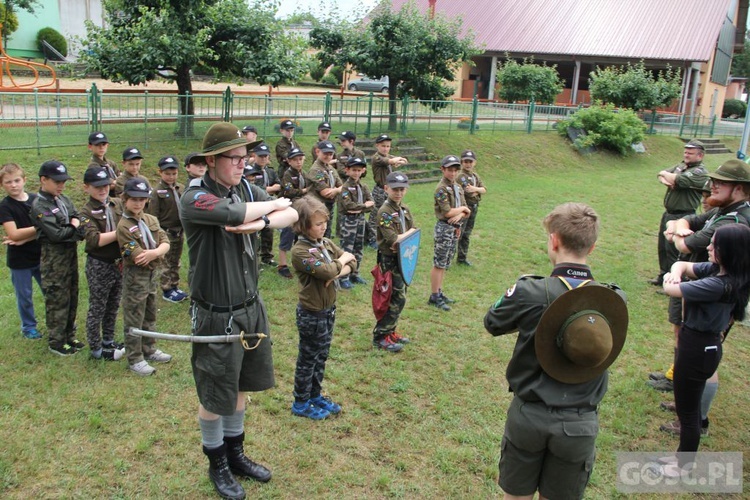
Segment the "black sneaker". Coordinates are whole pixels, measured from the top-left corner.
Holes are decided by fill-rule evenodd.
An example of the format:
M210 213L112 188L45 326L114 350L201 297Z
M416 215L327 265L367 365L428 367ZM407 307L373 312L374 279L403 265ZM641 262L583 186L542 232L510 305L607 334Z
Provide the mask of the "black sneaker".
M277 267L278 265L279 264L272 259L267 259L269 260L263 260L262 263L264 265L273 267Z
M438 296L437 298L433 298L431 295L428 301L428 304L437 308L444 311L450 311L451 309L445 302L443 296Z
M69 356L79 352L70 345L66 343L60 346L54 346L50 345L48 350L54 354L61 356Z
M466 260L459 260L457 262L459 265L463 265L471 268L472 264L470 261Z
M456 300L449 298L448 298L441 290L440 295L443 301L447 304L452 304L456 302Z
M659 391L666 392L673 392L673 381L669 380L665 378L666 379L660 380L650 380L646 383L653 388Z
M650 372L648 376L649 380L659 381L660 380L665 380L666 376L664 372Z
M110 343L105 342L102 344L102 348L106 350L121 350L125 348L124 344L114 341Z
M74 350L79 351L85 348L86 344L74 338L70 340L69 339L68 343Z
M278 274L283 277L287 279L292 279L293 275L291 271L288 266L284 265L285 266L279 266L278 269Z

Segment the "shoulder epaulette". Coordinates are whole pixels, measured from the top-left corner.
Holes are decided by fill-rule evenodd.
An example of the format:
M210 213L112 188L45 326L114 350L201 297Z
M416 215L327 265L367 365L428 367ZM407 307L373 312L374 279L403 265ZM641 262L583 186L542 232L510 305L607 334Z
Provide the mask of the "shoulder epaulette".
M530 274L526 274L519 277L518 280L537 279L544 279L545 277L546 276Z

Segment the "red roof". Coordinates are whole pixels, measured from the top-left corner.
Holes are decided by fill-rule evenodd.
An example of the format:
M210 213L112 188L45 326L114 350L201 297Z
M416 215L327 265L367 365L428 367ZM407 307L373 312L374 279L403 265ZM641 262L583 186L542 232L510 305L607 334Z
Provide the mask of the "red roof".
M729 0L436 0L436 12L446 15L450 19L462 17L465 31L473 30L476 45L490 53L535 54L561 54L583 56L686 61L708 61L713 54L719 34L730 4ZM428 11L428 0L414 0L420 11ZM398 10L410 0L392 0L393 10Z

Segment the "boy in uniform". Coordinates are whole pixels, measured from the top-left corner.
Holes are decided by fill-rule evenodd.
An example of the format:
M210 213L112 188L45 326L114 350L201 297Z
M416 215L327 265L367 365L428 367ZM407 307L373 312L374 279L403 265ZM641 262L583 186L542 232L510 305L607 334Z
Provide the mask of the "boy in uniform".
M404 344L409 343L409 339L401 336L396 330L398 320L406 302L406 294L407 288L398 264L398 244L404 239L416 231L412 215L409 209L402 201L408 188L408 179L406 175L400 172L392 172L386 177L384 187L387 198L378 211L376 219L378 223L377 229L378 263L384 273L391 270L392 276L392 291L388 309L385 314L376 324L373 330L373 346L391 352L397 352L402 350Z
M295 129L295 123L291 120L285 120L280 123L280 132L282 136L275 146L275 152L278 165L277 173L279 178L283 178L284 173L289 166L286 160L289 151L293 148L299 148L299 144L293 140Z
M92 157L88 166L103 166L107 171L108 176L111 180L110 192L114 195L114 184L120 173L116 163L106 158L109 142L105 134L101 132L92 132L88 138L88 149L92 152Z
M196 178L202 178L206 171L206 159L199 153L195 152L187 155L184 163L188 178L188 183Z
M312 151L312 158L317 158L317 143L324 141L328 141L330 137L332 129L330 124L327 122L323 122L318 125L317 132L318 137L313 146ZM336 155L334 153L334 159L336 159Z
M287 161L290 166L286 171L282 180L282 187L281 196L293 201L302 197L308 193L312 186L312 182L306 175L303 169L305 157L304 153L298 148L294 148L288 152ZM296 239L293 231L291 227L284 227L281 232L279 246L279 263L278 272L283 278L291 279L293 276L288 266L287 254L291 249Z
M245 125L241 131L249 143L257 142L257 128L251 125ZM255 161L255 152L251 150L248 155L247 165L252 165Z
M182 186L177 183L179 165L175 156L165 156L158 161L159 174L161 179L155 190L153 190L147 212L157 218L161 229L165 231L168 237L170 248L165 257L165 266L161 276L162 299L175 303L181 302L187 298L187 294L179 288L181 260L184 242L183 230L179 216L179 202L182 190Z
M137 177L143 179L140 172L143 157L140 151L137 148L131 147L125 149L122 154L123 164L123 171L116 180L114 190L114 194L119 197L123 191L125 183L130 179Z
M131 327L146 330L155 330L157 313L156 294L161 259L169 250L170 245L166 233L160 228L158 220L153 216L144 212L145 206L151 196L151 190L147 180L140 178L128 179L124 187L122 199L125 208L121 219L117 227L117 239L123 259L123 294L122 298L126 353L130 370L139 375L146 376L152 375L156 370L148 362L168 363L173 357L155 348L155 339L133 335L128 332Z
M338 171L339 175L344 183L346 180L346 174L345 170L347 161L352 157L363 159L365 159L365 155L362 150L354 146L356 135L350 131L344 131L339 136L339 143L342 147L342 151L338 156ZM361 179L366 176L366 167L360 178Z
M443 294L442 287L445 272L449 267L455 253L463 222L472 213L466 205L463 190L456 181L461 163L456 156L450 155L443 158L441 165L443 177L438 184L434 197L434 209L437 220L434 231L434 252L433 267L431 273L431 295L427 303L443 311L450 311L449 303L456 302Z
M86 320L87 341L93 358L113 361L121 359L124 354L123 345L115 342L115 326L122 293L122 276L120 252L116 237L117 224L122 216L122 202L117 198L110 198L109 187L111 183L105 167L91 166L84 173L84 191L89 195L89 199L82 209L82 224L85 234L85 249L87 256L85 271L89 289L89 307Z
M270 149L264 142L251 149L255 156L255 162L245 174L249 181L264 190L270 196L275 196L279 194L281 190L281 184L279 178L274 170L270 166ZM268 266L278 266L279 264L273 260L273 245L274 229L266 228L260 232L261 246L260 252L261 262Z
M0 222L6 234L4 241L7 245L7 265L10 269L11 278L15 292L21 324L23 338L34 340L43 338L38 330L33 301L33 280L42 288L40 266L41 248L34 225L29 213L37 194L25 192L26 175L16 163L9 163L0 168L0 182L7 195L0 203Z
M53 353L62 356L69 356L84 348L85 344L75 339L79 281L78 270L77 242L84 238L84 229L81 225L81 217L69 198L62 194L66 181L71 178L65 165L58 161L50 160L42 164L39 171L40 189L38 197L34 200L30 214L38 233L38 239L41 244L41 266L42 288L45 298L46 322L49 338L49 350Z
M476 157L473 151L469 150L465 150L461 155L461 164L462 168L457 181L463 189L467 205L471 212L469 216L464 222L458 244L457 263L471 267L471 263L467 259L470 241L470 237L474 227L478 209L482 194L486 193L486 189L481 179L475 171L476 161Z
M582 499L594 462L598 421L597 408L607 390L608 375L606 371L623 347L627 330L628 314L624 294L614 285L601 285L595 282L586 260L596 243L599 227L599 217L591 207L580 203L566 203L555 208L544 220L549 258L554 267L550 277L526 275L520 278L489 310L484 319L485 329L494 336L518 332L518 338L506 372L509 388L515 394L507 415L499 465L499 484L507 496L533 497L537 490L542 498Z
M381 134L375 139L375 143L377 151L372 157L371 164L375 186L372 191L372 195L374 203L374 209L370 214L368 224L373 235L376 232L377 226L376 216L379 209L387 198L384 190L384 186L387 175L395 169L407 164L408 160L402 157L396 157L390 154L392 139L386 134Z
M332 164L334 164L335 147L331 141L321 141L315 146L318 152L316 160L311 167L308 175L313 180L313 188L312 193L319 201L323 202L329 212L330 216L326 230L325 237L330 239L331 233L331 227L335 202L342 190L342 184L341 180Z
M341 279L340 284L341 288L350 289L353 283L366 285L367 281L359 276L359 270L363 256L363 249L366 223L364 214L372 210L374 203L367 187L359 182L360 178L366 167L366 163L363 158L351 157L347 161L346 171L348 179L343 185L339 200L338 214L341 220L341 246L344 251L353 254L356 260L356 267L349 276Z

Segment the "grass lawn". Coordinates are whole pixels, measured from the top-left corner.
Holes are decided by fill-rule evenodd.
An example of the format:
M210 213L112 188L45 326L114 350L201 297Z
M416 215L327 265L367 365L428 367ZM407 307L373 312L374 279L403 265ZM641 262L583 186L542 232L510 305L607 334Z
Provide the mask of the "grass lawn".
M471 148L479 157L478 171L489 188L481 206L470 254L474 267L452 267L447 273L443 290L458 301L448 314L427 306L434 219L431 185L411 187L405 198L423 232L419 264L399 329L414 342L395 356L371 348L372 317L369 286L340 293L338 318L324 388L344 408L341 416L317 423L290 415L297 337L294 319L297 285L268 270L261 275L260 288L269 312L274 346L277 388L251 396L246 423L248 455L272 468L274 479L266 485L243 482L250 498L490 498L503 494L496 484L498 458L506 411L511 399L504 374L516 336L492 338L481 325L486 310L523 273L547 274L550 269L541 219L558 203L578 200L592 205L603 218L601 236L590 261L598 281L617 282L629 295L630 326L624 351L611 370L609 391L601 406L597 461L585 498L625 498L616 492L616 453L628 451L665 451L677 449L677 438L658 431L658 425L674 418L657 407L666 397L645 386L647 372L667 368L672 356L673 332L667 321L667 299L645 282L657 274L656 238L664 189L656 180L656 172L681 160L682 143L673 137L648 137L646 154L622 158L605 152L581 158L559 135L539 133L419 135L420 144L437 157ZM23 341L8 269L0 267L0 380L4 381L0 397L0 494L5 498L198 498L214 496L201 449L188 344L159 341L159 347L175 356L170 365L160 365L154 377L141 378L127 372L124 361L107 363L90 360L87 351L66 359L49 354L45 342ZM750 448L748 370L750 351L746 327L737 326L727 340L721 370L722 384L711 415L711 434L701 442L702 451L745 451ZM30 189L37 189L36 172L41 162L54 156L66 162L80 180L88 158L85 147L45 150L41 158L31 151L1 152L0 162L17 161L28 170ZM189 334L188 305L159 302L159 331ZM198 144L177 142L170 151L161 143L146 149L145 173L154 179L157 159L166 154L184 155ZM81 244L79 338L83 340L87 300ZM77 204L85 201L78 181L67 189ZM707 156L710 171L733 155ZM363 268L372 269L376 253L366 249ZM44 326L42 296L37 294L37 315ZM117 159L125 144L115 144L110 157ZM312 137L304 137L303 150L310 150Z

